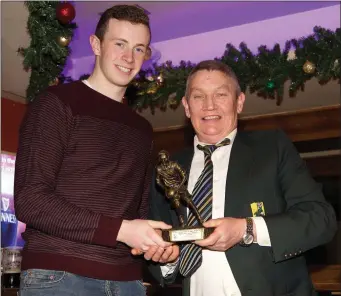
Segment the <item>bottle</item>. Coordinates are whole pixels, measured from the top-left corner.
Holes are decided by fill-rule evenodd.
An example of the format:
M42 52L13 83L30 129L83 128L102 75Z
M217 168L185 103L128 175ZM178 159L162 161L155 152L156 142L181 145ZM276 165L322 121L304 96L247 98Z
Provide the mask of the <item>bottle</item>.
M19 288L20 286L20 281L21 263L22 257L21 252L22 254L22 248L18 247L10 247L8 248L4 248L3 253L2 263L3 267L3 288Z
M20 273L3 273L2 284L2 285L4 289L11 288L19 288L20 286Z

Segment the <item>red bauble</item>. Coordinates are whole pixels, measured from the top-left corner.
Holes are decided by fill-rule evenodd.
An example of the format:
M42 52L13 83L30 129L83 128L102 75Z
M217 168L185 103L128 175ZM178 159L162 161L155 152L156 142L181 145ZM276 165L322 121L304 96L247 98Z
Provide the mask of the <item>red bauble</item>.
M69 3L59 3L56 9L56 16L60 23L65 24L66 24L72 21L75 17L76 13L74 7Z

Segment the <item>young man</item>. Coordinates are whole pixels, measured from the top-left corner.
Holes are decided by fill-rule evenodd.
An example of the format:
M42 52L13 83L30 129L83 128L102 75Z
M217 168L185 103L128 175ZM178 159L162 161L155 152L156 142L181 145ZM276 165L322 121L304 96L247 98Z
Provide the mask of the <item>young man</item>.
M95 68L88 80L50 87L39 95L31 105L21 126L15 173L15 207L17 218L28 225L23 236L26 242L23 253L20 296L36 295L80 295L84 296L107 295L137 296L146 294L142 283L142 259L131 256L131 248L148 251L151 246L165 248L171 257L173 247L162 240L155 229L170 228L166 223L146 220L148 208L148 194L151 176L151 157L153 132L150 124L121 102L128 84L140 70L143 61L149 56L150 30L148 17L140 8L127 5L117 5L104 12L98 23L95 34L90 37L90 43L96 57Z
M319 187L310 175L304 163L291 142L281 130L244 132L237 130L237 118L243 109L245 95L241 92L237 78L231 69L219 61L203 61L194 68L188 77L186 94L182 101L185 111L195 130L194 147L181 152L173 158L188 172L188 190L193 196L193 201L205 221L204 227L215 227L215 231L206 239L182 246L179 260L172 264L163 264L158 270L154 268L155 275L162 282L172 282L179 273L185 277L183 296L212 295L247 296L316 295L302 254L306 251L331 240L337 229L335 214L333 208L326 201ZM178 224L176 213L161 194L156 184L151 191L151 218L174 225ZM195 225L190 213L183 206L182 211L190 226Z

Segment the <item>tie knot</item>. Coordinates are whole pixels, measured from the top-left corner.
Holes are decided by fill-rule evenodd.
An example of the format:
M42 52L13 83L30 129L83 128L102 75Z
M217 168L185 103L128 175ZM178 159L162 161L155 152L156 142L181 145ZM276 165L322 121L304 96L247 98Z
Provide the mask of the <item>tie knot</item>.
M212 154L217 148L228 145L230 144L230 140L229 138L225 138L223 141L215 145L207 145L203 146L198 144L197 147L200 151L201 150L207 155L211 156Z

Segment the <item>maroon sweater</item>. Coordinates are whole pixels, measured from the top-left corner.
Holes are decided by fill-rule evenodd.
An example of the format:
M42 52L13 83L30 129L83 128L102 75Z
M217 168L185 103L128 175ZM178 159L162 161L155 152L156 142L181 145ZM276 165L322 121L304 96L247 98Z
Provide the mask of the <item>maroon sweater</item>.
M50 87L31 104L21 126L15 173L14 200L17 219L27 224L23 237L26 242L23 253L22 270L34 268L61 270L88 277L107 280L134 280L142 278L142 259L134 258L130 253L130 248L116 239L123 219L147 218L148 194L151 176L151 155L153 136L151 125L127 106L111 99L93 90L80 81L68 84Z

